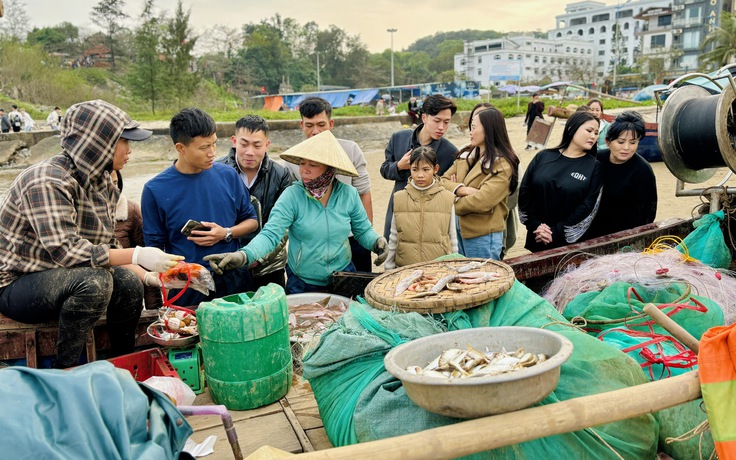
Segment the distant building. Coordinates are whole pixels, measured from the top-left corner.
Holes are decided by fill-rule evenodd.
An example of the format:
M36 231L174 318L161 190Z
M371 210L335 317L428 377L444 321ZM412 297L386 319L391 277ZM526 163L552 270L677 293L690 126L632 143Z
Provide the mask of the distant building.
M547 77L552 81L573 79L578 80L586 80L586 74L592 75L593 45L589 42L576 39L551 40L536 38L529 36L516 36L504 38L464 42L464 51L454 55L454 68L455 72L465 75L466 79L478 81L484 86L489 85L502 86L509 82L528 81L538 81Z
M671 0L628 0L610 6L598 1L584 1L567 4L564 15L555 16L556 28L548 31L548 38L555 40L577 38L592 42L597 81L612 74L613 64L618 56L619 62L632 66L636 63L636 57L640 44L638 33L642 28L643 21L634 18L649 8L664 7L671 7ZM618 27L619 35L614 34ZM689 3L694 0L682 0Z
M639 67L643 73L652 75L656 83L661 83L663 78L670 73L676 65L681 52L674 47L672 29L673 16L672 9L668 7L656 7L647 9L633 18L644 22L637 35L640 37L641 47L638 57Z
M715 27L720 25L721 12L734 12L734 5L732 0L673 0L672 10L673 14L673 25L672 29L674 49L681 53L675 65L675 70L679 73L691 72L699 69L698 58L702 53L701 45L706 36Z

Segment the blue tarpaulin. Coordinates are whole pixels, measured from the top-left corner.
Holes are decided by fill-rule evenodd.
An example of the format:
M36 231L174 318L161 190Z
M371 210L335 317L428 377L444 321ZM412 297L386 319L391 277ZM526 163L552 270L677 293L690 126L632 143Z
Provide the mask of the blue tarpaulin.
M320 97L328 101L333 108L346 106L348 99L352 97L351 105L367 103L378 97L378 88L373 89L317 92L298 94L284 95L283 99L287 106L292 109L296 109L303 100L309 97Z
M128 371L115 368L109 361L97 361L68 371L36 369L17 366L0 370L0 405L3 409L0 425L2 436L2 459L131 459L144 460L177 459L192 430L182 415L164 394L136 382Z

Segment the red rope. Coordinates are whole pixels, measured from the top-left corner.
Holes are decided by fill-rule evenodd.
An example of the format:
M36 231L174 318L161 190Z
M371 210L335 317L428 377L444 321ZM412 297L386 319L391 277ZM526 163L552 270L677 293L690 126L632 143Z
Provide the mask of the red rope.
M186 271L187 277L185 286L175 295L170 300L168 297L168 290L164 286L164 278L163 273L159 273L159 278L161 282L161 289L163 300L163 306L166 307L186 312L192 315L196 315L195 311L187 308L178 306L173 303L181 297L188 288L191 282L191 270L189 264L186 264Z

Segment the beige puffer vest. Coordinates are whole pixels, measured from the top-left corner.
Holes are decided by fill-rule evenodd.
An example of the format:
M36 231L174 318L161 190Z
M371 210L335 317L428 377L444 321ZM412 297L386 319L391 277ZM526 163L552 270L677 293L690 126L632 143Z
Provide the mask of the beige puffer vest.
M419 191L410 184L404 190L394 193L394 216L397 232L396 266L399 267L421 262L426 262L451 253L452 249L449 232L450 221L455 195L444 189L437 180L433 186L426 190Z

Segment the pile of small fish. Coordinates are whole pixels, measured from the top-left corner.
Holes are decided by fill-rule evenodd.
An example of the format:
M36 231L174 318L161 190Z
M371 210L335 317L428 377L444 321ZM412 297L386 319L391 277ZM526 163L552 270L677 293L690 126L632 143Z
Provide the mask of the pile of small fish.
M547 355L528 353L522 347L509 354L504 348L501 352L489 352L483 353L469 345L467 350L455 349L449 349L445 351L423 368L419 366L407 366L406 371L415 374L447 379L452 379L496 375L512 372L523 368L530 367L547 360Z
M310 337L321 334L327 327L338 319L348 308L342 301L332 305L329 304L330 296L317 302L298 305L289 307L289 322L291 337L297 338L306 337Z
M395 296L401 295L407 291L415 293L406 297L409 299L420 298L439 294L442 290L446 289L452 291L463 291L463 284L478 284L498 280L500 277L499 273L482 271L470 272L470 270L477 269L483 266L488 261L482 262L473 261L458 268L449 267L453 272L439 279L433 276L425 275L424 270L418 269L413 272L408 276L400 280L395 289Z

